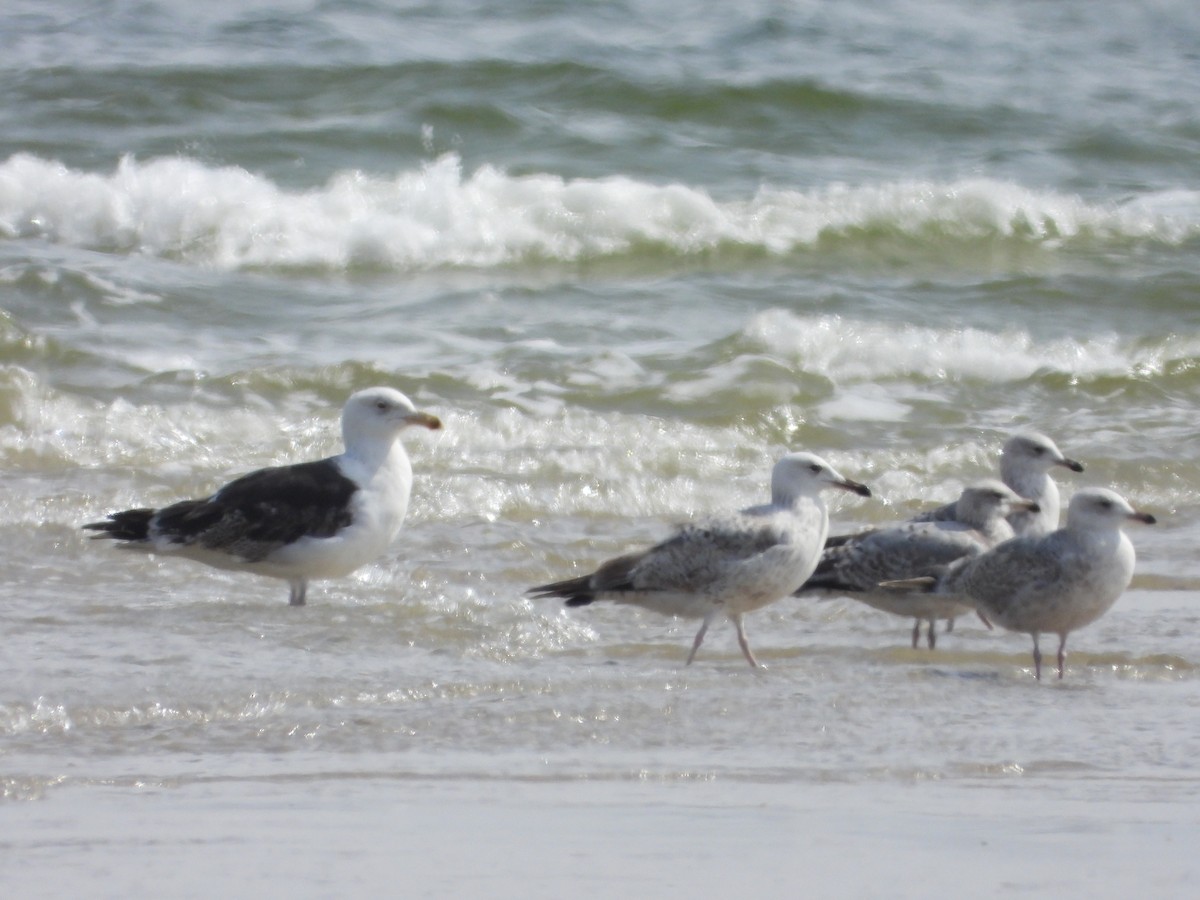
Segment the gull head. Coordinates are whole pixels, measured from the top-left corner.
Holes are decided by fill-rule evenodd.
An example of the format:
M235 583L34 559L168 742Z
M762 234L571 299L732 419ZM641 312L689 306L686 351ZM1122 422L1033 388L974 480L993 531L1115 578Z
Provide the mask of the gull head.
M342 412L342 424L347 446L364 440L373 441L390 441L403 429L410 426L418 426L434 430L441 429L441 421L434 415L417 410L409 398L397 390L386 387L374 387L355 392L347 401Z
M985 479L969 486L963 490L955 506L955 518L959 521L978 528L992 521L1007 517L1011 512L1020 511L1035 513L1040 512L1040 506L1035 502L1020 496L998 479Z
M1067 528L1074 530L1105 530L1119 528L1127 522L1137 522L1145 524L1154 524L1156 520L1153 515L1136 510L1121 496L1114 491L1104 488L1086 488L1075 493L1068 505Z
M842 475L820 456L806 452L792 452L781 458L776 464L772 473L772 498L775 503L789 504L800 496L814 496L822 490L828 488L837 488L855 493L865 497L872 496L869 488Z
M1006 442L1001 453L1001 466L1012 465L1046 471L1055 466L1062 467L1074 472L1081 472L1085 469L1081 462L1066 457L1051 439L1034 431L1015 435Z

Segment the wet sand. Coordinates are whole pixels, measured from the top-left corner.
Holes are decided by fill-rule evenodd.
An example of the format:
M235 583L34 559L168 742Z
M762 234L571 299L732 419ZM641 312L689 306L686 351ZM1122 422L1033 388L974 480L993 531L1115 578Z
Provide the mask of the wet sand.
M434 780L349 774L338 778L198 781L174 786L121 784L54 788L39 802L6 805L1 883L9 897L312 897L357 896L543 898L636 896L1043 897L1193 896L1200 885L1200 804L1181 802L1181 794L1200 794L1200 780L1167 786L1130 779L1067 778L1057 781L1002 777L991 783L785 784L720 780L693 783Z

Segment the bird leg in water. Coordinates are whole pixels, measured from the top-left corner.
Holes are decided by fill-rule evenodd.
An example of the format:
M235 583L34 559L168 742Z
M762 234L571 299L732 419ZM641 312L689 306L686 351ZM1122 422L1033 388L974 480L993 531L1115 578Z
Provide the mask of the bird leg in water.
M690 665L703 641L707 630L711 622L717 611L715 606L704 618L701 626L694 639L693 644L685 665Z
M758 663L752 653L745 632L742 617L739 615L733 619L739 644L744 655L747 660L752 667L758 667Z
M306 595L307 581L303 579L289 581L290 588L289 601L289 605L294 606L303 606L306 602Z

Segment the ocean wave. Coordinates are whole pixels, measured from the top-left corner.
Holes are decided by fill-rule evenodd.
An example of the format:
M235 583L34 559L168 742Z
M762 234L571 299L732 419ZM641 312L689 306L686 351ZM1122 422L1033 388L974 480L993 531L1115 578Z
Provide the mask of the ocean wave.
M806 192L765 186L747 200L718 200L703 188L679 184L654 184L626 177L567 179L551 174L514 175L485 164L469 174L452 154L389 177L344 170L311 190L289 190L262 176L237 167L214 167L192 158L122 159L111 173L86 172L24 153L0 163L0 236L9 239L36 239L118 254L142 254L222 269L377 270L405 271L453 267L481 268L544 263L574 263L657 254L680 259L711 259L722 254L776 258L900 239L910 251L943 254L950 248L1001 242L1052 252L1075 244L1107 250L1144 242L1174 247L1200 238L1200 191L1175 191L1098 204L1076 197L988 179L831 186Z

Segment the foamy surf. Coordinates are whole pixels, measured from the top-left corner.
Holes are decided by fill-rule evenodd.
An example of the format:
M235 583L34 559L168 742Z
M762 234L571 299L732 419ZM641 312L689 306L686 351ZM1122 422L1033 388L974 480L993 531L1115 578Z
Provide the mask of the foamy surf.
M898 237L917 245L1005 240L1050 251L1079 240L1124 246L1133 241L1177 245L1200 236L1200 192L1176 191L1102 203L989 179L831 186L805 191L765 187L747 199L717 200L702 186L655 184L620 176L597 179L567 179L548 173L513 175L488 164L466 173L460 158L452 153L389 177L356 171L340 171L319 187L297 191L239 167L213 166L182 156L142 161L127 155L108 173L87 172L24 153L0 163L0 234L9 239L35 239L119 254L143 254L228 270L251 268L339 270L361 268L403 271L450 267L491 267L540 262L573 263L649 252L687 258L728 250L776 257L814 249L821 242L848 243Z

